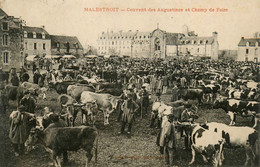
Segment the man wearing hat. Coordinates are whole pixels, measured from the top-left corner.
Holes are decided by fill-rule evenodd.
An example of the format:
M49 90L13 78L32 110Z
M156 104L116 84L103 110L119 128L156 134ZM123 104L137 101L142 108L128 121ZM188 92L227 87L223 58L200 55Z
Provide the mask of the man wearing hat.
M174 150L176 150L176 144L177 146L176 139L176 135L175 126L173 122L174 118L174 116L174 115L172 114L168 115L168 120L164 127L165 129L165 143L164 148L165 160L168 165L173 166L173 160Z
M25 111L31 113L33 113L34 115L36 106L36 101L32 96L32 94L31 96L33 90L28 90L30 89L26 90L24 97L20 100L20 104L24 106L25 107Z
M145 86L143 84L142 89L139 94L139 95L141 98L141 110L142 110L141 112L145 114L146 116L149 105L149 95L147 91Z
M29 120L35 115L28 113L25 112L25 107L22 105L20 105L17 110L12 112L9 117L10 121L10 124L9 137L11 141L15 152L15 156L19 156L19 154L23 154L24 152L24 144L25 142L28 137L30 129Z
M125 100L124 101L121 107L123 111L122 115L122 119L121 132L120 130L119 134L123 134L124 133L126 124L128 124L128 129L127 133L129 136L130 137L132 126L133 123L135 118L135 114L136 112L139 108L138 104L133 100L133 98L132 93L128 93L127 95L127 99Z

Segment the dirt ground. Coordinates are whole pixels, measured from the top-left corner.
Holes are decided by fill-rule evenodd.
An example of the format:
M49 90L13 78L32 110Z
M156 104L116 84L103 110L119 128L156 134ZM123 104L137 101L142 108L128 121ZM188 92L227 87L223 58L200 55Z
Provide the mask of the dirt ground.
M123 135L117 135L120 128L120 123L116 121L117 113L113 113L110 117L110 125L106 126L103 125L103 117L102 113L99 113L96 124L99 133L98 158L98 162L96 166L104 167L111 166L115 167L124 166L166 166L163 158L155 142L156 140L156 136L159 130L149 128L150 118L150 114L146 118L140 119L138 116L133 127L133 134L130 139ZM0 153L0 167L48 167L51 162L49 154L40 146L38 146L28 154L15 157L8 135L9 127L8 117L12 110L15 109L15 102L10 101L9 111L5 114L1 113L0 122L0 138L1 136L0 145L1 150ZM210 122L214 121L229 124L229 118L222 109L214 109L210 106L199 108L199 113L200 118L196 121L202 123L206 121ZM233 166L235 167L244 165L245 160L245 154L243 148L231 149L226 149L225 147L224 151L226 159L223 166ZM178 148L175 154L174 161L174 166L188 166L188 164L191 159L191 152L183 150L183 139L179 140ZM40 113L43 107L49 106L59 112L59 107L56 100L59 95L54 91L47 92L47 101L39 100L37 106L37 113ZM69 162L65 167L78 167L85 166L85 155L83 150L79 150L78 152L69 152ZM237 125L249 125L250 121L250 118L244 118L237 116ZM208 166L202 162L202 157L198 155L193 166ZM170 100L170 95L162 95L162 100L166 102ZM79 114L75 124L80 125L80 114Z

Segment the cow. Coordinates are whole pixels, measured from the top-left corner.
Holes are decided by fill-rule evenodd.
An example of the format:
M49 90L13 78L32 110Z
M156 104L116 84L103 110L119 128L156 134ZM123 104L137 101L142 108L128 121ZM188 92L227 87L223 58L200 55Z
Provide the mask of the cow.
M183 105L187 105L188 103L189 102L182 99L180 100L179 100L172 102L167 103L167 105L169 105L173 107L178 107Z
M85 104L90 101L96 101L98 106L98 109L102 111L103 111L104 115L104 125L108 125L109 123L108 119L110 114L115 110L117 109L117 107L118 103L121 98L122 97L113 96L109 94L101 94L95 93L88 91L83 91L81 95L81 97L80 102L84 104Z
M201 89L183 89L182 92L182 98L186 101L189 99L194 100L198 100L199 105L201 105L202 100L203 96L203 90Z
M258 136L258 132L254 129L250 127L242 126L241 127L229 126L225 124L221 123L213 122L209 122L211 123L206 123L205 125L201 125L205 128L213 132L217 133L217 134L225 139L225 143L224 147L226 145L232 148L239 146L244 148L245 149L246 157L246 161L244 165L247 166L248 164L249 160L251 160L251 164L252 166L256 157L257 159L259 153L255 152L255 147L259 147L257 144ZM224 155L223 153L221 159L224 160Z
M64 81L62 82L57 82L54 84L54 88L58 94L66 94L67 93L67 89L69 85L73 85L76 83L72 81Z
M204 93L204 99L207 99L207 102L211 101L212 103L214 99L216 99L217 93L220 93L218 92L222 89L221 85L217 84L209 84L205 85L206 84L202 85L203 95Z
M213 164L212 165L216 167L222 165L222 161L221 157L223 150L223 145L225 141L223 138L213 131L208 130L198 125L195 125L194 129L192 130L191 137L191 142L192 158L190 162L189 161L189 165L193 164L195 160L196 152L200 153L202 155L204 162L208 162Z
M238 114L242 116L252 116L252 119L254 122L253 128L257 126L257 116L256 116L259 110L260 104L260 102L254 101L246 101L234 99L233 99L220 98L216 100L213 106L215 108L222 108L230 117L231 121L229 125L235 125L236 121L236 115Z
M86 126L72 127L51 127L52 123L49 127L42 131L36 128L30 131L30 134L25 144L26 146L30 145L34 145L38 143L43 145L52 155L52 160L54 163L56 167L61 167L61 156L64 151L76 151L80 149L81 148L86 151L86 165L87 167L89 162L90 163L93 156L92 153L93 147L95 144L95 162L97 162L97 155L98 137L97 139L98 134L97 130L94 128Z
M82 92L85 91L89 91L94 92L95 88L94 90L94 87L87 86L81 85L69 85L67 88L67 94L74 98L77 102L79 102L81 95Z

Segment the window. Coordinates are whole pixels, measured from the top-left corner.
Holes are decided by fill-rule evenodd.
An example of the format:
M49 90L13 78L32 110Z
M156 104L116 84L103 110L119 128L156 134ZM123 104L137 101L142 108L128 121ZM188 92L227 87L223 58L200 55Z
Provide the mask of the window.
M29 49L27 47L27 42L25 42L25 50Z
M8 36L9 35L5 34L4 33L3 38L2 40L4 41L2 41L4 46L7 46L8 44Z
M198 54L199 52L199 47L197 50Z
M33 32L33 38L36 38L36 34L37 33Z
M9 30L8 22L3 22L2 25L2 30Z
M68 54L70 50L70 45L68 41L67 43L66 46L66 50Z
M34 48L36 51L37 47L37 43L34 43Z
M114 45L114 42L112 40L112 45Z
M24 38L27 38L27 34L28 35L26 31L24 31Z
M4 64L8 64L9 62L9 52L3 52L3 62Z
M255 48L255 55L259 54L258 53L258 48Z
M45 33L42 33L42 38L45 39Z
M79 44L77 42L75 45L76 49L80 48L79 47ZM103 44L103 43L102 42L102 44Z
M43 43L43 50L46 50L46 45L47 44Z
M246 54L248 54L249 53L249 49L246 49Z

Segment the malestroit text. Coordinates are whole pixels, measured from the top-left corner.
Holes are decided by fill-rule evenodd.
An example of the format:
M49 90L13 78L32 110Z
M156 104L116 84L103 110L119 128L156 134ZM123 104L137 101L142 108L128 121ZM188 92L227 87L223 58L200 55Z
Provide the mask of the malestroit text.
M172 12L199 12L203 13L210 12L228 12L228 9L226 8L127 8L109 7L97 7L93 8L93 7L91 8L84 8L84 11L87 12L165 12L163 13Z

